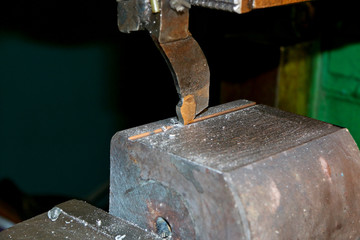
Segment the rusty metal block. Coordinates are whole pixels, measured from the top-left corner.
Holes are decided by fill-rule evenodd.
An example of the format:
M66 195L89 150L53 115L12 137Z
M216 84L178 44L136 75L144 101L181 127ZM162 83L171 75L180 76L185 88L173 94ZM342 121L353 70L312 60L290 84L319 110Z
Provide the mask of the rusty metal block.
M358 239L360 235L360 157L359 150L347 129L261 105L252 106L250 101L241 100L229 104L211 109L204 115L236 108L240 110L230 112L184 126L177 123L176 119L168 119L119 132L112 139L111 152L110 213L134 223L147 230L156 232L156 222L159 216L163 218L170 224L172 239L352 239Z

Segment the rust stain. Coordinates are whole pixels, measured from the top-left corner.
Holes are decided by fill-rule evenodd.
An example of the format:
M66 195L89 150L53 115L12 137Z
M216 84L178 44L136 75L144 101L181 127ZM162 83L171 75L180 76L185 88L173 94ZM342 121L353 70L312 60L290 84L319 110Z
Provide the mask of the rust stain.
M326 160L322 157L319 158L319 159L322 169L324 173L327 177L330 182L331 180L331 169L329 165Z
M191 121L195 118L196 110L196 104L195 99L193 95L188 95L184 97L182 105L180 109L181 115L181 116L183 119L184 125L191 123Z
M269 185L270 193L269 192L271 202L270 207L270 209L272 213L276 213L277 210L280 205L281 195L281 194L276 184L272 179Z
M171 222L172 225L170 226L173 230L173 227L179 227L177 221L175 221L176 217L176 213L169 208L165 203L161 203L159 204L154 202L154 200L147 200L146 202L149 214L148 219L147 217L148 223L148 224L151 228L152 231L156 233L156 220L159 216L165 219L169 222L169 217L172 221ZM181 238L176 237L176 233L172 235L172 239L176 240Z
M155 220L159 215L160 214L158 210L153 205L151 201L148 200L146 201L148 210L150 214L150 216L154 216L154 217L150 219L150 221L149 225L152 225L154 230L155 228L156 230Z
M191 239L195 239L195 231L193 227L194 225L189 217L187 210L184 206L178 208L175 206L171 206L164 202L158 202L153 199L147 199L146 202L148 210L147 219L147 223L149 227L152 231L156 233L156 220L159 216L165 219L169 225L171 229L171 240Z
M129 156L130 160L131 160L136 164L138 164L138 162L134 156L130 155Z

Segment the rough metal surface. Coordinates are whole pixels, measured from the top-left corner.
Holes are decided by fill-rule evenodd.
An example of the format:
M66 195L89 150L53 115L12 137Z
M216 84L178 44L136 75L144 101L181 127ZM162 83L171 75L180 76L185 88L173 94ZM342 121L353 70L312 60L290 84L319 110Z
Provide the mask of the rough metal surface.
M186 124L207 107L209 99L210 72L206 59L199 45L191 35L188 29L189 21L189 10L185 8L182 12L178 12L172 9L168 0L160 0L161 10L161 14L158 14L158 20L150 22L147 27L160 51L165 59L171 71L174 81L176 89L180 97L180 100L177 106L177 114L180 121ZM191 104L184 100L189 97L192 99Z
M0 233L0 239L15 239L19 240L38 239L59 239L63 240L68 239L85 240L83 239L118 240L142 239L144 240L161 239L154 234L144 231L135 225L110 215L102 210L96 208L84 202L75 200L72 200L61 204L48 212L40 215L18 224Z
M208 107L209 99L210 73L209 67L206 59L199 45L191 35L188 29L189 21L189 8L191 4L204 7L241 13L249 12L254 9L276 6L307 1L305 0L247 0L243 1L235 0L188 0L146 0L118 0L118 26L120 31L127 33L144 29L148 30L153 39L166 61L171 71L180 100L176 107L176 111L179 121L186 125L190 122L201 112ZM155 11L152 8L151 2L160 8Z
M177 114L183 123L193 120L195 116L205 109L208 105L209 99L210 73L207 61L200 47L194 38L190 37L183 40L162 44L160 44L164 57L166 58L175 80L175 85L178 93L181 99L177 108ZM193 96L195 103L194 116L188 119L182 114L180 112L181 107L185 104L184 99L187 96Z
M142 0L125 1L119 1L118 6L118 24L120 31L127 32L143 29L147 29L166 61L172 74L176 89L181 99L176 107L176 111L180 121L185 124L194 119L194 117L202 111L208 106L209 96L210 73L207 61L199 45L191 35L188 29L189 19L189 10L185 7L180 13L172 9L168 0L158 0L161 7L161 13L152 14L150 3ZM190 103L187 99L191 99Z
M127 33L131 31L136 31L142 29L147 25L153 21L156 14L153 14L151 11L150 1L142 0L118 0L118 23L120 31ZM310 0L247 0L243 1L235 0L187 0L191 5L225 11L234 12L239 14L246 13L255 9L265 8L284 5L292 4L301 2L312 1Z
M254 9L265 8L284 5L301 2L309 1L311 0L245 0L241 1L237 0L190 0L190 3L193 5L209 8L226 11L234 12L239 14L248 12L254 10Z
M322 122L261 105L257 105L184 126L178 123L173 118L119 132L112 138L111 155L110 213L133 222L150 231L156 231L155 223L158 216L166 219L171 226L173 239L346 239L357 239L360 235L360 156L358 148L347 130ZM135 140L128 140L131 136L163 127L172 125L170 129ZM233 106L246 105L249 101L237 101ZM218 112L225 107L220 105Z

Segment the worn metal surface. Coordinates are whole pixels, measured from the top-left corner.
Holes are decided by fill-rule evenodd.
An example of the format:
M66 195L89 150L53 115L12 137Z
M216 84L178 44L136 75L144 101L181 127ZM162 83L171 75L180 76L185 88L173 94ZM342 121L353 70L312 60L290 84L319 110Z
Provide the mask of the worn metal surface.
M189 18L189 11L186 7L180 12L173 10L170 5L170 1L166 0L161 0L161 13L158 20L151 22L147 27L152 36L154 41L164 57L171 71L180 100L177 106L176 110L179 120L184 124L188 124L198 114L208 106L209 96L210 73L207 61L200 47L188 30Z
M189 9L191 4L199 6L242 13L250 11L254 9L288 4L298 2L302 2L305 0L249 0L245 1L231 0L189 0L155 0L148 1L142 0L118 0L118 22L119 30L126 33L143 29L147 29L164 57L171 71L180 100L176 108L176 112L180 122L186 125L190 122L202 111L208 106L209 98L210 72L206 59L200 47L188 30L189 14Z
M150 3L139 0L132 0L128 1L119 1L118 6L118 24L120 31L127 32L143 29L147 29L151 35L155 43L165 59L171 71L180 100L177 105L176 110L179 120L185 125L195 118L195 116L205 109L208 105L209 95L210 73L207 61L199 45L191 35L188 29L189 19L189 10L185 7L179 12L171 8L171 2L167 0L160 0L161 13L155 14L152 13Z
M111 148L111 170L110 213L133 222L150 231L156 231L156 218L163 217L171 226L173 239L346 239L357 239L360 235L360 156L358 148L347 130L322 122L260 105L256 105L244 109L187 125L178 124L174 118L160 121L120 132L113 137ZM173 126L167 130L130 141L129 137L145 132L150 132L164 126ZM250 103L242 100L230 104L236 107ZM215 112L229 107L220 106L209 110Z
M118 23L120 31L127 32L142 29L147 29L164 57L171 71L180 100L176 108L176 110L179 120L184 124L190 122L198 114L208 106L209 94L210 74L208 65L205 57L200 47L188 30L189 12L187 8L181 6L181 1L176 3L165 0L160 0L161 13L153 14L151 10L151 6L140 0L135 0L131 1L119 1L118 8ZM177 11L171 8L171 3L179 8L180 6L181 11Z
M26 239L62 239L60 240L69 239L83 240L85 239L116 240L139 239L149 240L162 239L154 234L143 230L133 224L112 216L105 212L84 202L75 200L72 200L61 204L45 213L18 224L0 233L0 239L15 239L19 240Z
M241 14L241 13L245 13L251 11L255 9L265 8L284 5L302 2L309 1L311 0L247 0L243 1L235 0L190 0L190 3L193 5L209 8L233 12Z
M208 106L209 98L210 72L205 56L197 43L192 37L187 37L189 38L179 41L162 44L160 44L162 50L167 59L170 64L174 78L176 79L175 84L177 91L180 96L180 101L176 108L178 117L182 123L186 124L193 120L196 116ZM194 106L188 105L193 113L189 116L182 112L187 103L185 100L188 96L193 96L194 100Z
M187 0L192 5L219 10L234 12L241 14L257 9L279 6L303 2L312 1L310 0L247 0L243 1L233 0ZM151 10L150 1L140 0L117 0L119 13L118 18L120 22L119 26L123 26L120 30L124 32L135 31L140 29L139 26L146 23L150 14ZM149 12L145 10L149 8Z

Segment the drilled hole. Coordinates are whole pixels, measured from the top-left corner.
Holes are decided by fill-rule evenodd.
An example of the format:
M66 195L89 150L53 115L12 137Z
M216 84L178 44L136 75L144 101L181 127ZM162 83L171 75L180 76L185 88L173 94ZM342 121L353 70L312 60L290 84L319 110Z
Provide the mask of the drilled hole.
M160 217L158 217L156 221L156 226L157 234L161 237L165 239L170 239L171 235L171 229L170 225L164 218Z

